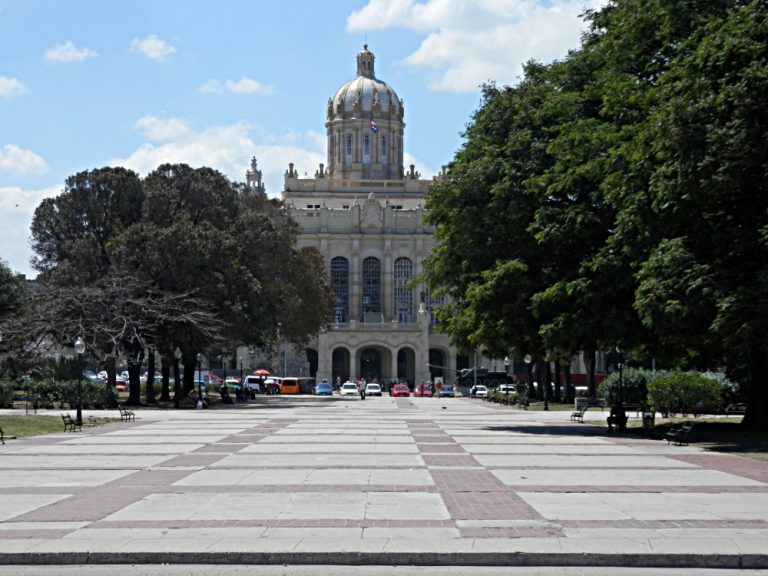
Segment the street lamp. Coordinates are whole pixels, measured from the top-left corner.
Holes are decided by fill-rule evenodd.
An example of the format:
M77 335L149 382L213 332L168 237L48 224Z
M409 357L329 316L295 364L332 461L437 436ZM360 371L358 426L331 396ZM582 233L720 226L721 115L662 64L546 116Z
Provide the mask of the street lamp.
M243 396L241 397L245 398L244 390L243 371L243 357L239 355L240 377L240 387L238 396Z
M530 354L526 354L523 359L526 365L527 381L527 390L526 394L525 405L528 406L530 394L533 389L532 374L532 357Z
M174 372L174 407L179 409L180 378L179 370L178 365L182 357L182 352L178 346L177 346L174 352L175 363Z
M623 409L623 352L619 344L614 348L619 355L618 370L619 368L619 378L618 401L618 406Z
M197 353L196 358L197 358L198 366L198 390L199 398L202 399L202 382L201 367L201 363L203 355L201 353Z
M508 395L509 391L509 379L508 381L509 373L510 360L509 356L505 356L504 360L505 374L506 379L505 390L505 395L509 396Z
M82 379L81 356L85 350L85 344L82 338L78 337L74 344L74 348L77 355L78 385L77 383L77 405L76 420L78 425L82 426Z

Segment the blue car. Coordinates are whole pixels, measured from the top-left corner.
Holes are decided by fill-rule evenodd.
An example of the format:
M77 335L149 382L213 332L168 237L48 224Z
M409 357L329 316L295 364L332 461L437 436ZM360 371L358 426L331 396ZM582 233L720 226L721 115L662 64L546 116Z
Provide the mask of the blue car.
M332 395L333 393L332 387L327 383L320 383L315 385L314 390L314 395Z

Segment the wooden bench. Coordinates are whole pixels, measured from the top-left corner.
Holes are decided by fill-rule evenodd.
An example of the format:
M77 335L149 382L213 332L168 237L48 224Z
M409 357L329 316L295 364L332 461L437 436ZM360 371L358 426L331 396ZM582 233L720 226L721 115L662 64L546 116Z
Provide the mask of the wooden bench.
M575 422L584 423L584 413L588 410L589 406L584 406L579 409L571 413L570 418L571 422Z
M132 410L128 410L122 405L118 405L118 409L120 413L121 421L128 422L135 421L135 414Z
M67 432L67 431L74 432L82 429L82 424L75 419L74 419L68 414L62 414L61 416L63 421L64 427L64 431Z
M681 427L672 429L666 433L665 438L669 444L672 443L678 445L689 445L689 436L694 426L694 422L685 422Z

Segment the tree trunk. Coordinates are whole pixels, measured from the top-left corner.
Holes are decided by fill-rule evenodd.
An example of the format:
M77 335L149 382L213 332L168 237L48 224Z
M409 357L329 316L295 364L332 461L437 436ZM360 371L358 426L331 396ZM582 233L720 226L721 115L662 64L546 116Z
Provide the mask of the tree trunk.
M533 399L537 399L537 393L536 388L534 385L534 380L533 376L534 372L534 364L532 360L531 362L526 364L527 370L527 374L528 392L529 398Z
M186 355L182 358L184 369L182 393L182 397L187 396L195 387L194 381L196 376L197 364L196 356L194 354L190 356Z
M161 356L161 371L162 379L161 396L160 400L167 402L171 400L170 395L170 371L169 358L166 356Z
M560 359L558 358L555 363L555 380L554 399L557 403L562 401L561 390L562 368L560 363Z
M596 399L597 396L596 391L595 372L596 366L596 354L595 350L584 351L584 355L588 371L588 398L592 399Z
M571 374L570 362L564 366L565 386L565 403L572 403L574 400L574 392Z
M148 351L148 365L145 389L145 398L147 404L156 404L157 402L155 396L154 387L155 365L155 351L151 347Z
M174 377L175 382L174 385L174 407L179 409L179 404L181 397L182 383L181 379L180 364L179 359L174 357L173 361Z
M544 362L545 392L545 398L551 401L554 399L552 388L552 371L551 362L547 360Z
M750 378L748 383L746 412L742 423L744 427L753 430L768 430L768 389L765 383L765 379L768 375L768 349L757 346L753 346L750 356Z

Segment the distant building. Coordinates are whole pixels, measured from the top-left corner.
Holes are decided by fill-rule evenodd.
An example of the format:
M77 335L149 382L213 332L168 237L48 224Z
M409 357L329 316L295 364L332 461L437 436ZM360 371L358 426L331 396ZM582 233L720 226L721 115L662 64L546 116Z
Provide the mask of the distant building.
M306 351L309 375L334 381L361 378L386 382L406 379L411 383L432 378L427 364L456 368L457 354L448 337L435 331L431 297L423 285L410 286L409 282L423 272L423 261L432 251L434 230L424 222L424 199L432 180L422 179L411 165L406 172L403 167L404 105L394 90L375 75L375 56L366 46L357 56L357 74L330 97L327 108L327 163L319 165L313 178L301 178L292 163L286 173L282 197L300 227L299 247L314 246L324 255L336 304L332 326L313 341ZM254 160L247 176L251 187L261 188L261 179Z

